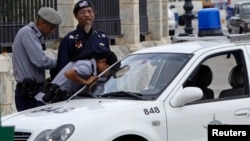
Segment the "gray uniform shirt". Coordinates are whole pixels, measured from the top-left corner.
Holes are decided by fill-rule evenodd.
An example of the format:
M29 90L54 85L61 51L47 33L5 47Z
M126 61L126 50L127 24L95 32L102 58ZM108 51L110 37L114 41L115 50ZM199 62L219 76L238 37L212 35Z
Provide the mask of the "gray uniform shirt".
M19 30L14 40L13 49L13 53L12 57L14 74L15 80L18 82L22 82L24 78L31 78L35 79L39 83L43 83L45 80L45 69L49 69L57 67L56 66L56 59L51 58L49 57L43 52L41 43L42 35L38 28L37 27L34 23L35 22L30 22L30 23Z
M79 83L75 82L72 81L65 77L64 73L68 70L73 68L81 78L86 79L91 75L97 75L95 58L90 60L79 60L75 62L69 62L56 76L51 83L56 84L60 87L61 90L65 90L66 91L70 94L72 94L74 93L82 87L83 85Z

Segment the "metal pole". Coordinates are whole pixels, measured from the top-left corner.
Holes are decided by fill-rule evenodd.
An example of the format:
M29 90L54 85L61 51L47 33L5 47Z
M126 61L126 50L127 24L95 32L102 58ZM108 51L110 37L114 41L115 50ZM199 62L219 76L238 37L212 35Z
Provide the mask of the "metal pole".
M185 29L184 27L185 33L182 33L178 35L180 36L188 36L189 34L193 34L192 19L194 18L194 14L192 13L193 5L191 1L193 0L185 0L184 6L183 7L185 11L185 12L183 16L185 20Z

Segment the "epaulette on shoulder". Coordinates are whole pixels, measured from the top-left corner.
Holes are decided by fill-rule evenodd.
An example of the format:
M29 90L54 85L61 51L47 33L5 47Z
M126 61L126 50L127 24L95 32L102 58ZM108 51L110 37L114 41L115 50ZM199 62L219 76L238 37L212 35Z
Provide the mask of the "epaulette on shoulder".
M106 36L105 32L96 30L94 31L98 34L105 34Z
M104 33L106 32L101 31L97 31L95 30L94 32L104 38L105 38L108 36Z
M74 31L70 31L65 37L67 37L71 39L75 39L75 38L78 34L76 30L72 30Z

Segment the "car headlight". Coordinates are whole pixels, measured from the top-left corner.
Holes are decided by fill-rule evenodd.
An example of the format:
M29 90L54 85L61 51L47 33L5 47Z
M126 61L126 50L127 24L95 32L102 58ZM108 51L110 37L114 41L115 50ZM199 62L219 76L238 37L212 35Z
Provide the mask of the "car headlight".
M49 129L42 132L38 135L34 141L65 141L71 136L75 129L74 125L70 124L65 124L67 125L63 125L53 130Z
M249 24L248 22L247 27L250 28L250 23Z

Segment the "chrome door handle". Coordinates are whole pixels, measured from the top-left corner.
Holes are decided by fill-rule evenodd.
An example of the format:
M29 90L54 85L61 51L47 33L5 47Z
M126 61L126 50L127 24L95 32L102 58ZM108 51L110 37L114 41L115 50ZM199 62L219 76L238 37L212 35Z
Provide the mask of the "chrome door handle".
M244 110L240 110L236 112L235 113L235 117L238 118L248 118L250 114L250 109L242 109Z

